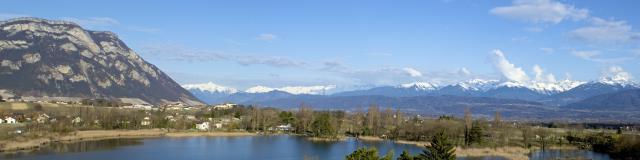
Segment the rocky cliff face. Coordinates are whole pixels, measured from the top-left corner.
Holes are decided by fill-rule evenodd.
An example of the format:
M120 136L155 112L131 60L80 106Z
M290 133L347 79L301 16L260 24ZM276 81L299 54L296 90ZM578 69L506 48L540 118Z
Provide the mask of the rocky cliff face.
M88 31L74 23L61 21L54 21L32 18L21 18L0 22L0 88L12 91L18 96L54 97L106 98L110 99L127 98L140 99L152 104L159 104L180 102L190 104L200 104L197 99L155 66L142 59L113 33L109 32Z

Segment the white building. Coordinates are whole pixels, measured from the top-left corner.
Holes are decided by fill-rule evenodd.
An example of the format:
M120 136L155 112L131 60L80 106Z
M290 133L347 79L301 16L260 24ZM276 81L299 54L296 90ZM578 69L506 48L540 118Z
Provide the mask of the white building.
M0 120L0 124L4 122L4 121L1 117Z
M15 124L16 123L16 119L15 119L11 117L5 117L5 123L10 124Z
M223 125L222 123L215 123L214 126L215 124L215 129L221 129Z
M204 122L196 124L196 129L205 131L210 129L209 122Z
M151 124L151 121L149 117L145 117L141 122L142 127L143 126L147 126Z
M212 108L217 109L223 110L230 109L236 106L236 104L230 103L223 103L225 104L220 104L216 105Z
M291 125L292 124L287 124L285 125L280 125L276 126L276 130L283 131L289 131L293 129Z

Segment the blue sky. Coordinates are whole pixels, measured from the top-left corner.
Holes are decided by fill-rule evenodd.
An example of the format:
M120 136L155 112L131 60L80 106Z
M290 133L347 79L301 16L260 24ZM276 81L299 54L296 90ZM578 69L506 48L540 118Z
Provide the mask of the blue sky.
M350 89L369 86L390 85L419 81L447 84L473 78L486 78L516 81L554 81L547 75L552 74L556 81L568 78L581 81L596 80L600 77L623 74L627 78L640 76L640 33L639 1L598 1L594 0L574 1L537 0L533 1L491 1L487 2L458 0L436 1L296 1L191 1L180 3L152 1L52 1L4 0L0 6L0 19L25 16L74 21L91 30L108 30L117 33L121 39L148 61L157 66L181 84L210 82L242 89L256 85L279 87L290 86L335 85L340 89Z

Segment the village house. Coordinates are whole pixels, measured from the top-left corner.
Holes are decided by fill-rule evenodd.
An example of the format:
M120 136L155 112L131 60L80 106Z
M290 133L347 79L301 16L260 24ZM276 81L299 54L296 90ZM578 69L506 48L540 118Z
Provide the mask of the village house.
M149 117L143 117L145 118L141 121L141 125L143 126L147 126L151 124L151 121Z
M1 125L4 121L1 117L0 119L0 123Z
M236 104L230 103L226 103L222 104L219 104L214 106L213 108L219 110L223 110L230 109L236 106Z
M209 122L204 122L196 124L196 129L203 131L206 131L210 129Z
M17 120L12 117L5 117L5 123L9 124L13 124L18 123L15 121Z
M285 125L280 125L276 126L276 130L281 131L290 131L294 129L292 128L291 124L287 124Z
M214 125L215 129L221 129L223 125L222 123L215 123Z

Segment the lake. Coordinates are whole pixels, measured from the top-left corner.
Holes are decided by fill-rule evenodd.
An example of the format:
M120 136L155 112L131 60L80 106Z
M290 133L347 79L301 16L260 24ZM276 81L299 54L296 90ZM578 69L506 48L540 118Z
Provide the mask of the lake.
M169 159L173 160L182 159L250 159L273 160L297 160L304 159L341 160L348 154L360 147L377 147L380 153L386 153L392 149L396 158L404 149L413 154L421 153L422 148L414 145L399 144L388 141L374 142L351 139L339 142L315 142L309 141L302 137L281 135L279 136L220 137L157 138L135 139L117 139L71 143L59 143L51 144L36 151L5 154L1 155L0 159L16 159L43 160L76 159L108 160L119 159ZM608 159L608 156L587 151L578 151L574 152L566 151L545 151L532 154L532 159L546 159L553 157L581 156L591 159ZM504 159L499 157L474 157L472 158L459 158L466 160Z

